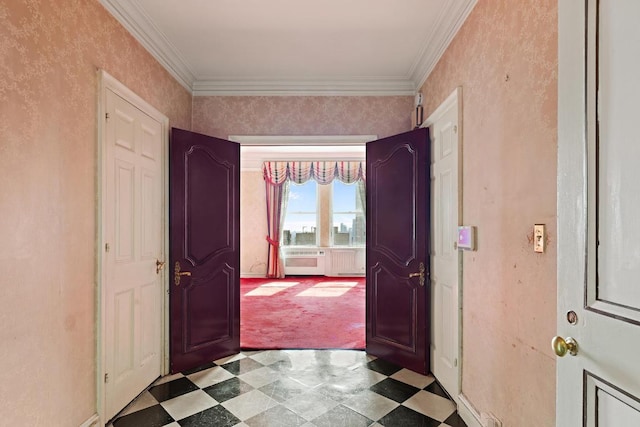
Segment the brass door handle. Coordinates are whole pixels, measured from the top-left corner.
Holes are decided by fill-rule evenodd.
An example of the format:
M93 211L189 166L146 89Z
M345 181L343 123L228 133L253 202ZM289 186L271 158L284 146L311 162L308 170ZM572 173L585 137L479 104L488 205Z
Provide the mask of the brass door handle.
M418 277L419 279L419 284L420 286L424 286L425 282L425 266L423 262L420 262L419 267L419 271L414 273L410 273L408 277L411 278Z
M566 338L566 340L559 336L555 336L550 343L555 354L560 357L564 357L568 353L573 356L577 355L578 349L578 343L574 338L570 337Z
M161 270L163 270L166 263L166 262L158 260L156 260L156 273L159 274Z
M181 281L181 277L184 276L192 276L191 272L187 271L181 272L181 267L179 262L176 262L174 266L174 285L179 286Z

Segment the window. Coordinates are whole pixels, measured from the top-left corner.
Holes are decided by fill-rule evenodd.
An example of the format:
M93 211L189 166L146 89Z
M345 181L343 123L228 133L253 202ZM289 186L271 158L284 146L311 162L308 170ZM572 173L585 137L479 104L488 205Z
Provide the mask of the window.
M364 200L364 185L361 181L351 184L346 184L338 180L334 180L332 184L332 240L333 246L364 246L366 242L365 232L366 234L365 211L363 208Z
M316 181L312 179L301 185L290 182L288 201L286 208L283 227L282 246L316 246L318 234L317 232L318 214L317 204L318 194L318 185Z

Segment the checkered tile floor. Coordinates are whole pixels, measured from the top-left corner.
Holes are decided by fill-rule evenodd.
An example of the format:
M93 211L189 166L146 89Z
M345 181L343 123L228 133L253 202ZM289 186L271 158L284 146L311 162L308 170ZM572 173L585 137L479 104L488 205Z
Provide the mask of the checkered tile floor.
M382 426L467 427L456 412L455 406L432 376L423 376L368 355L361 351L339 350L282 350L274 351L244 352L232 357L218 360L196 370L161 378L124 410L113 423L113 427L211 426L278 427L301 426L305 427Z

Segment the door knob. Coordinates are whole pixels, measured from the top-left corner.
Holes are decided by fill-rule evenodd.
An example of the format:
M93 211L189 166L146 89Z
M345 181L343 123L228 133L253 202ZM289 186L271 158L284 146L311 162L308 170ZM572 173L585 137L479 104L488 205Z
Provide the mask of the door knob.
M184 276L191 276L191 272L185 271L181 271L181 267L179 262L176 262L174 266L174 285L179 286L181 281L181 277Z
M163 270L166 263L166 262L158 260L156 260L156 273L159 274L161 270Z
M410 278L419 277L419 284L420 286L424 286L425 282L425 266L423 262L420 262L419 267L419 271L414 273L410 273L408 277Z
M553 350L556 355L560 357L564 357L568 353L573 356L577 355L578 349L578 343L574 338L570 337L566 338L566 340L559 336L555 336L552 340L551 345Z

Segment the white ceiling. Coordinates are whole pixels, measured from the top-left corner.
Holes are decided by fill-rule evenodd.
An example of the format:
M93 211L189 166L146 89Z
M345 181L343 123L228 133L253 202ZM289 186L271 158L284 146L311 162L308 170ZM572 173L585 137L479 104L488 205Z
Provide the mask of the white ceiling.
M478 0L171 0L100 0L103 5L149 50L172 75L195 95L412 95L422 84Z

